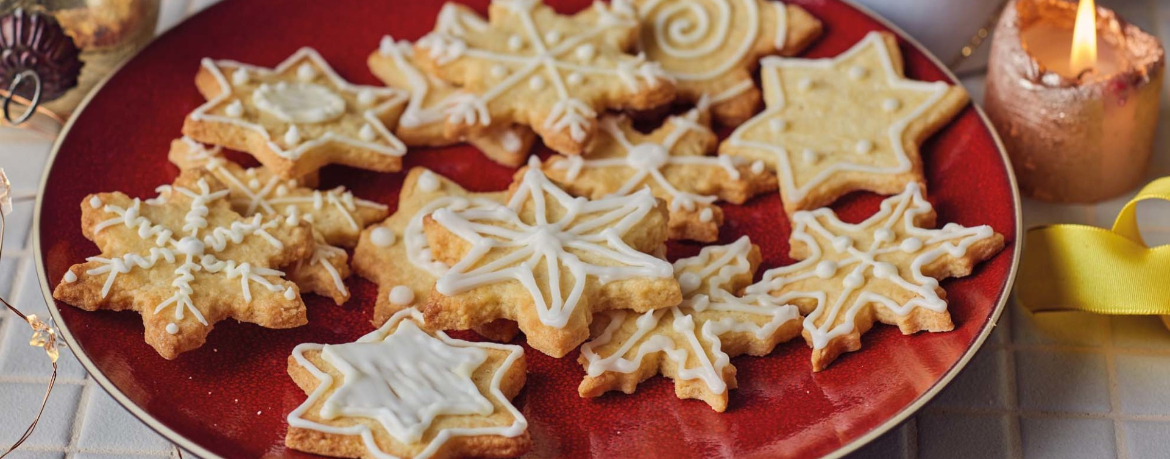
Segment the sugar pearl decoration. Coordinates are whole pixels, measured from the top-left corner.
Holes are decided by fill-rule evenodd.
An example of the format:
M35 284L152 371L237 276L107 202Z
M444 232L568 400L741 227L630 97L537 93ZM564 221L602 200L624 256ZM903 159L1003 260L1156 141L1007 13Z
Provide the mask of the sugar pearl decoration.
M701 278L696 274L692 272L687 272L682 274L677 278L681 289L684 294L691 292L698 288L701 283Z
M849 70L849 76L855 80L859 80L866 77L869 71L864 67L854 65Z
M396 236L393 230L386 227L380 226L373 229L370 234L370 240L375 246L382 247L388 247L394 244L396 240Z
M286 144L290 146L295 146L301 142L301 136L299 131L295 125L291 125L284 135L283 138Z
M700 212L699 216L699 220L704 223L709 222L713 220L713 211L709 208L705 208Z
M168 323L165 328L165 330L168 334L173 335L177 334L179 330L179 327L174 323Z
M772 118L769 122L769 127L772 132L782 132L786 130L788 124L786 120L778 118Z
M538 75L530 78L528 82L529 88L535 91L539 91L545 87L545 81L543 77Z
M237 118L243 115L243 105L239 100L235 100L225 107L225 114L230 117Z
M855 146L855 151L859 154L869 154L873 149L874 145L872 141L868 140L859 140Z
M297 69L296 74L297 78L303 81L307 81L311 80L316 77L316 73L315 69L307 63L302 63Z
M369 123L365 123L360 129L358 134L359 138L363 141L370 142L376 138L376 134L374 130Z
M808 91L813 87L813 83L812 79L805 77L798 80L797 85L797 89L801 91Z
M399 285L392 288L388 296L390 302L395 305L403 306L410 305L414 300L414 293L408 286Z
M507 45L510 50L515 51L520 49L523 45L523 40L520 36L516 35L512 35L508 40Z
M893 98L888 98L882 101L882 109L887 112L892 112L898 110L901 106L900 100Z
M593 58L596 52L595 46L589 43L578 46L575 51L575 54L577 58L583 61L588 60Z
M429 171L424 171L418 180L418 185L421 191L428 192L434 192L438 190L440 185L438 180L434 173L428 170Z
M246 84L249 80L249 76L246 69L241 67L234 71L232 75L232 83L238 86Z

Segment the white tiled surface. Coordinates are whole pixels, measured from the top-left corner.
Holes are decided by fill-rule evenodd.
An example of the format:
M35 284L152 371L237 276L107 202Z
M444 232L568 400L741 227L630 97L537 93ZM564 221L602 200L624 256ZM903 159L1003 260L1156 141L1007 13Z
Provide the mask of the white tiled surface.
M1076 313L1058 313L1034 316L1012 302L986 346L948 388L918 416L855 454L853 459L886 458L1058 458L1062 459L1093 458L1144 459L1170 457L1170 334L1155 317L1107 317ZM133 418L92 381L70 353L64 349L57 386L37 432L12 459L59 459L172 458L178 455L173 446ZM20 200L9 220L4 258L0 260L0 292L27 312L46 314L27 243L33 198L50 141L25 132L0 128L0 163L10 175ZM5 446L25 425L46 382L47 364L40 350L27 346L27 327L0 311L0 446ZM1079 223L1108 226L1128 197L1094 206L1057 206L1025 201L1025 227L1054 223ZM1165 42L1170 42L1170 0L1098 0L1146 30L1157 31ZM1148 241L1170 242L1170 205L1139 206L1141 222ZM1150 177L1170 175L1170 109L1165 109ZM216 0L162 0L161 29ZM982 100L982 75L965 75L964 82L976 100ZM1163 106L1170 105L1169 89Z

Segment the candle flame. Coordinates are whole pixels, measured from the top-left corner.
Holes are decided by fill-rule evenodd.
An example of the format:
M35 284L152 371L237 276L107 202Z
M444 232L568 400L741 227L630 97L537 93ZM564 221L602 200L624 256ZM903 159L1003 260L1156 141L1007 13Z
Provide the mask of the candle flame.
M1094 0L1080 0L1075 21L1070 61L1070 70L1075 75L1079 75L1084 71L1092 69L1096 64L1097 56L1095 4Z

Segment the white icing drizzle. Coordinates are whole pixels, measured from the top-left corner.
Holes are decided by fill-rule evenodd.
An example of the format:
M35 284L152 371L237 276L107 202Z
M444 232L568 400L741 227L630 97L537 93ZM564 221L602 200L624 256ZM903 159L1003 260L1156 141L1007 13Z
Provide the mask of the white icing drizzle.
M938 295L939 281L922 273L922 268L944 256L962 257L972 244L995 236L994 230L985 225L970 228L949 224L942 229L926 229L917 227L914 222L918 216L932 212L932 205L923 197L919 184L911 182L901 194L884 199L879 211L859 224L844 223L828 208L797 212L792 216L793 228L791 239L807 245L811 253L809 257L795 264L768 270L760 282L748 288L748 292L761 294L772 292L778 302L785 303L800 299L814 300L817 306L804 320L805 331L811 338L814 349L824 349L832 339L852 332L855 328L855 318L862 307L871 304L879 305L900 316L905 316L920 307L939 312L946 310L946 301ZM894 285L908 293L906 301L901 302L876 292L862 288L870 276ZM840 269L850 272L842 278L842 291L810 290L801 282L814 276L826 279L836 276ZM883 255L899 253L916 254L909 266L897 267L883 260ZM860 231L871 234L870 240L853 241L841 233L853 234ZM831 241L832 251L825 251L822 241Z
M200 63L217 81L221 89L221 94L197 108L189 116L194 120L229 124L255 132L264 138L272 151L283 158L296 160L306 152L332 142L350 145L389 156L403 156L407 147L388 131L380 117L406 101L408 96L404 92L391 88L355 85L347 82L337 75L318 53L310 48L301 48L275 68L271 69L226 60L216 61L206 58ZM324 88L333 98L346 93L358 99L362 93L372 95L381 102L360 110L360 116L378 132L377 141L365 141L330 129L318 138L285 149L272 140L273 133L252 117L244 118L245 112L236 92L247 89L231 83L224 75L225 71L234 72L245 69L253 80L266 80L289 72L300 73L298 65L311 65L311 70L320 71L315 83L297 82L283 82L285 90L276 91L302 91L310 85ZM281 113L290 119L303 115L311 119L329 119L330 114L336 112L336 101L316 89L308 90L307 95L297 92L295 98L286 93L278 97L281 102L274 100L276 84L272 84L262 98L267 98L269 114L283 120L277 113ZM291 106L302 108L291 111L279 104L294 101L299 101ZM225 116L213 114L216 108L226 103ZM311 109L301 104L310 100L322 104ZM260 90L258 86L253 93L253 99ZM294 122L321 122L317 121L289 121Z
M740 179L740 173L736 166L747 161L731 156L674 155L670 154L679 140L690 132L711 132L709 128L698 123L699 111L693 110L684 115L671 117L667 122L673 127L661 144L649 143L633 144L620 125L617 118L609 116L603 117L599 122L601 129L614 139L625 154L621 157L585 160L580 156L563 157L552 165L553 169L566 170L565 180L569 182L575 181L583 169L620 167L635 171L618 189L608 196L625 196L635 191L648 180L652 180L666 193L671 211L687 210L692 212L698 204L707 205L714 203L718 198L712 195L701 195L679 190L661 172L666 166L681 165L703 165L723 169L733 181Z
M748 256L753 246L745 235L732 244L724 246L706 246L697 256L678 260L674 265L675 275L684 291L684 300L680 305L644 313L635 321L636 331L624 338L621 345L609 355L600 355L596 349L612 342L631 312L622 310L608 311L610 322L597 338L581 346L581 354L587 362L586 373L594 378L606 372L630 373L639 369L646 357L661 352L678 366L676 380L700 380L712 393L721 394L727 389L722 370L730 363L729 356L722 351L720 336L730 332L750 333L757 339L767 339L783 324L800 318L797 308L775 300L770 295L753 293L740 296L728 291L732 278L750 273L751 268ZM672 329L685 337L685 342L677 342L668 335L650 335L663 321L670 321ZM753 316L759 320L736 320L743 315ZM692 367L687 366L692 359L698 364ZM714 357L709 356L706 347Z
M274 247L281 248L282 243L265 230L278 225L276 220L263 221L260 215L232 222L228 227L209 227L206 218L210 211L208 203L227 197L228 190L211 191L207 180L201 179L196 184L198 191L176 186L162 187L162 203L169 200L168 194L178 193L190 199L189 209L184 218L180 237L176 240L174 231L166 226L156 223L141 214L141 200L135 198L127 209L108 203L101 210L114 216L95 225L93 231L95 235L108 228L120 225L130 230L143 241L152 244L145 254L131 253L116 257L89 257L86 261L100 265L85 271L88 276L107 274L101 293L102 298L107 297L119 274L129 273L135 269L153 269L159 264L176 265L171 285L175 288L172 296L155 306L152 314L157 314L174 305L173 319L182 320L188 311L204 326L209 324L191 297L194 291L190 284L198 273L222 274L225 279L238 279L245 302L251 302L251 285L255 284L274 292L283 290L283 286L272 282L270 278L283 276L283 272L234 260L221 260L217 256L229 246L242 243L249 237L259 237Z
M665 55L691 62L704 59L719 58L718 64L698 66L690 65L668 69L669 75L680 80L710 80L721 76L744 62L759 36L761 14L756 0L689 0L670 2L653 0L639 3L639 11L653 31L657 46ZM777 49L783 49L786 37L786 9L781 4L775 9L777 16L777 31L775 43ZM735 24L738 42L729 43L733 19L741 7L743 16L750 20ZM716 10L714 16L709 12L709 8Z
M292 358L321 382L307 400L288 415L287 420L290 426L332 434L358 436L371 456L378 459L398 459L379 448L374 431L364 422L341 427L323 424L305 419L305 413L320 402L320 417L329 420L345 417L365 418L377 424L396 441L409 445L420 443L435 421L442 416L490 415L496 410L489 396L506 409L513 421L507 425L464 426L441 429L412 457L419 459L430 458L454 437L493 435L512 438L524 434L528 422L501 392L500 385L503 377L524 353L519 346L483 342L477 343L454 339L439 331L432 336L420 328L422 314L412 308L395 313L382 327L352 343L336 345L302 344L293 349ZM508 354L492 377L487 393L481 393L470 375L486 361L489 351L503 351ZM339 383L305 356L306 351L320 351L321 358L344 376Z
M463 258L437 280L435 290L441 294L451 296L477 287L516 280L528 290L533 299L540 322L557 329L565 326L582 297L587 277L592 276L602 283L635 278L668 278L672 271L670 264L651 255L636 251L622 240L622 236L636 225L658 204L647 189L624 197L611 197L594 200L572 197L552 183L541 171L539 158L531 157L527 169L506 206L458 211L443 208L435 211L431 218L472 246ZM542 262L547 268L549 285L543 286L551 294L546 299L533 271ZM550 204L565 209L564 215L556 221L550 221L549 208ZM505 254L480 266L480 261L490 252ZM605 265L584 261L577 253L588 254L590 259L606 259ZM571 286L566 292L561 289L564 275L569 276ZM530 216L525 210L527 205L533 208Z
M275 84L262 84L252 92L252 103L263 112L287 123L321 123L335 120L346 112L346 101L326 87L312 83L304 82L280 83Z
M588 42L616 27L625 28L636 26L637 20L629 4L624 2L607 5L601 2L594 2L594 9L599 13L597 26L568 36L542 31L549 24L537 24L532 15L533 4L508 0L496 0L494 4L506 6L524 28L524 37L513 35L508 39L508 48L513 53L502 53L468 44L459 28L451 27L449 23L462 16L469 16L456 10L445 16L441 14L435 31L419 40L418 45L427 50L439 65L446 65L464 56L487 60L509 69L507 77L477 96L470 96L475 102L459 105L458 114L451 113L452 120L470 125L477 122L486 126L492 122L485 106L526 80L529 90L542 92L550 88L555 92L556 101L541 125L551 131L566 131L575 142L583 142L593 127L597 114L593 107L570 93L569 84L562 76L562 71L577 73L582 80L589 75L613 75L635 90L643 86L655 87L670 78L657 63L650 62L641 56L624 59L616 63L594 61L595 48L585 48Z
M892 59L879 32L872 32L844 53L831 59L810 59L767 57L761 60L761 72L765 87L772 83L777 92L775 101L769 101L768 109L737 128L725 142L735 147L752 149L773 156L777 165L777 174L781 187L781 194L790 200L800 200L814 187L822 183L835 174L844 171L857 171L878 174L899 174L910 170L911 163L903 146L902 137L908 125L937 103L945 94L949 87L946 83L917 81L903 78L895 71ZM798 184L789 151L779 143L758 134L762 122L770 128L775 126L771 121L782 116L786 106L786 96L780 81L780 73L786 69L834 69L858 55L876 46L881 62L881 78L891 87L899 90L919 92L930 95L925 101L891 123L888 130L888 137L896 164L891 166L877 166L841 160L837 160L822 168L812 177Z
M491 209L497 207L501 204L491 200L482 198L469 198L454 196L443 196L430 201L411 217L402 235L402 239L408 260L416 267L429 273L435 277L442 276L449 269L447 265L433 258L423 228L423 218L438 209L445 208L456 210L479 209Z

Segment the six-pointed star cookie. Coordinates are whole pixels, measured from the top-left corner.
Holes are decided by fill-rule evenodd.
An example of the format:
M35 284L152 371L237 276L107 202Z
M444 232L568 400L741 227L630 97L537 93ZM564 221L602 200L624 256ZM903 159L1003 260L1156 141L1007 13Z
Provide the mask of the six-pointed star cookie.
M289 448L336 457L363 458L394 458L517 457L532 448L526 419L510 402L525 384L526 363L520 346L466 341L451 338L442 332L428 332L421 328L422 316L413 308L396 313L380 328L351 343L337 345L301 344L295 348L287 363L290 377L310 396L287 416L289 427L285 442Z
M338 76L316 51L304 47L272 70L236 62L204 59L195 80L199 91L209 100L188 116L183 127L184 134L198 141L248 152L283 179L298 178L329 164L340 164L383 172L399 171L406 148L390 131L405 106L407 95L403 91L381 87L352 85Z
M471 193L452 181L424 168L413 168L403 182L396 212L385 220L368 228L363 232L354 253L353 266L357 274L378 285L372 322L378 327L395 313L412 306L426 304L436 279L448 270L448 265L433 258L432 252L423 230L423 218L439 208L462 210L477 208L491 208L501 205L505 192ZM474 330L496 341L510 341L518 331L514 322L501 320L479 326Z
M472 96L432 76L426 75L414 64L413 44L406 41L395 42L390 36L384 36L380 42L379 49L370 55L367 61L372 73L388 85L410 91L410 99L395 130L395 134L408 146L447 146L465 140L480 150L489 158L498 163L511 167L522 166L535 139L534 133L526 127L508 124L494 125L480 133L474 133L463 137L450 135L445 131L449 109ZM443 11L449 11L455 5L447 4Z
M491 208L462 210L440 209L424 219L424 230L435 258L452 267L438 279L424 311L428 325L441 329L465 329L501 318L516 321L532 347L553 357L562 357L587 339L594 312L612 309L630 309L639 312L675 306L682 298L670 264L652 254L664 253L667 234L666 206L645 190L626 196L594 200L575 198L553 184L542 172L539 160L533 157L510 189L507 204Z
M720 153L762 160L776 169L785 211L790 215L794 212L828 205L841 196L855 190L866 190L882 194L897 194L910 182L924 184L919 145L960 111L967 104L967 95L962 88L939 82L924 82L904 79L901 56L894 35L874 32L836 58L815 60L771 57L763 59L761 74L767 109L738 128L720 147Z
M181 169L205 169L226 185L230 192L229 199L235 211L247 217L257 214L282 216L290 222L300 220L308 221L313 226L315 243L313 255L292 265L287 277L295 282L304 290L330 297L338 304L344 303L350 294L343 280L349 276L348 257L345 251L336 245L351 247L356 243L361 230L371 223L386 217L388 213L387 206L374 202L356 198L342 187L324 191L308 188L300 179L283 180L264 167L245 168L221 156L219 147L208 148L186 137L173 141L169 155L170 161Z
M684 294L684 301L676 307L636 314L625 311L608 311L600 314L591 326L594 339L582 345L579 360L588 373L578 389L582 397L596 397L611 389L633 394L639 383L660 372L674 380L677 397L702 400L721 413L727 408L729 389L736 388L736 369L728 362L731 357L744 354L760 356L770 353L776 345L799 335L801 329L798 308L775 301L769 294L735 295L751 282L761 259L759 249L745 236L730 245L704 247L698 256L675 261L674 270Z
M714 203L718 198L741 205L754 195L776 188L775 177L760 160L750 162L733 156L706 156L717 148L717 136L709 127L702 105L686 114L669 118L663 126L649 134L642 134L633 128L631 121L627 117L607 116L600 120L601 129L597 137L582 156L554 157L545 166L545 173L572 194L596 198L625 195L648 186L656 197L666 200L670 209L669 239L686 239L707 242L715 241L723 221L723 211Z
M720 123L730 126L737 126L755 114L760 102L760 95L752 76L760 57L775 54L791 56L800 52L821 34L821 23L800 7L769 0L636 0L642 21L641 46L649 59L660 64L667 73L675 79L679 97L683 101L695 103L705 96L711 98L713 114Z
M296 286L281 277L284 273L275 269L310 256L313 247L312 230L307 223L255 215L246 219L233 211L227 198L229 191L206 171L193 170L183 172L172 185L163 185L157 198L142 200L119 193L90 194L82 204L82 232L100 248L101 254L71 267L54 291L54 298L85 310L136 310L142 315L146 342L167 360L201 345L216 322L230 318L271 328L289 328L306 324L306 310Z
M852 224L841 222L830 208L794 213L790 255L799 263L768 270L760 282L748 288L748 293L773 294L778 302L796 304L805 315L803 336L813 349L812 362L814 371L822 371L841 353L860 350L860 335L869 330L875 321L898 326L902 333L950 331L953 327L939 279L968 276L976 263L987 259L1003 248L1004 238L989 226L965 227L951 222L940 229L926 229L935 225L935 212L916 182L910 182L902 193L883 200L879 211L861 223Z
M416 44L416 60L423 69L476 95L452 107L448 127L457 133L479 130L501 123L513 123L531 126L550 148L566 154L579 154L595 133L598 114L610 108L648 109L670 102L676 93L673 84L657 64L625 52L636 42L638 22L633 6L624 0L609 3L595 2L592 7L570 16L560 15L538 0L494 0L489 8L490 24L464 6L449 6L446 14L440 16L435 30Z

